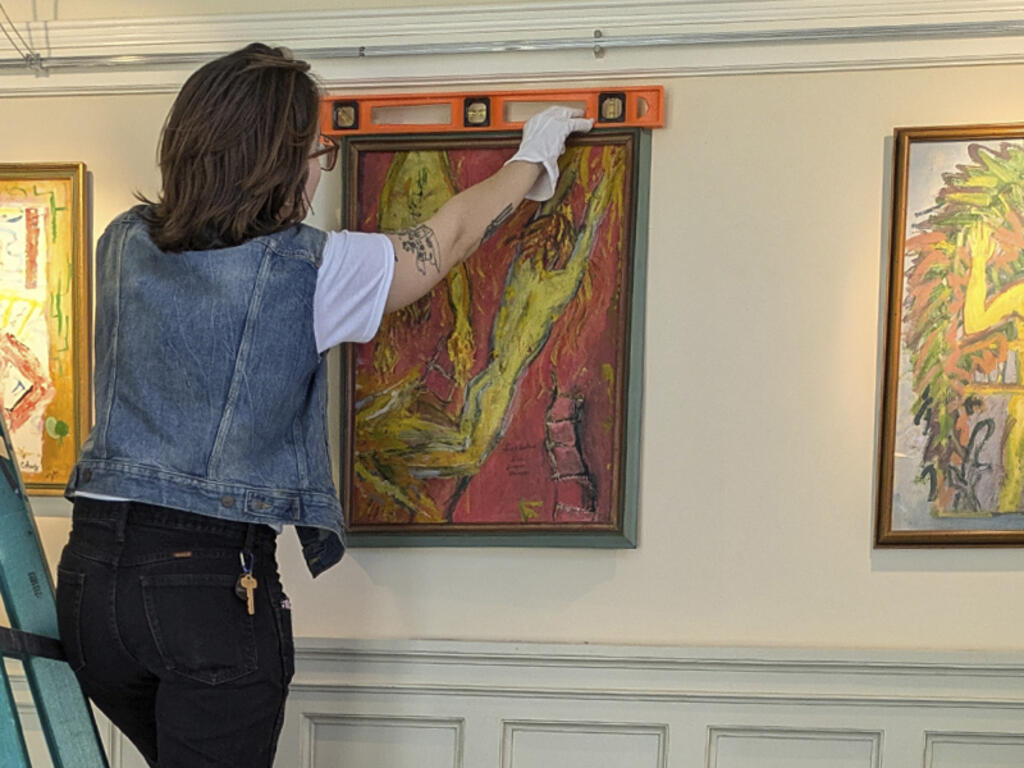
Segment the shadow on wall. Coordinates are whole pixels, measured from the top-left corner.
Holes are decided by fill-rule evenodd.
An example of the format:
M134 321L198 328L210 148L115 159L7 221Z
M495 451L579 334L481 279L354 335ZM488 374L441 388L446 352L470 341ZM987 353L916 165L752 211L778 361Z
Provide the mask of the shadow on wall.
M8 17L2 20L16 23L56 21L61 19L60 12L60 0L53 0L49 2L42 0L1 0L0 6L4 11L3 16Z
M902 548L871 549L871 571L876 573L893 572L928 574L941 573L1024 573L1024 552L1019 548L989 548L985 547L965 548L944 547L940 548Z

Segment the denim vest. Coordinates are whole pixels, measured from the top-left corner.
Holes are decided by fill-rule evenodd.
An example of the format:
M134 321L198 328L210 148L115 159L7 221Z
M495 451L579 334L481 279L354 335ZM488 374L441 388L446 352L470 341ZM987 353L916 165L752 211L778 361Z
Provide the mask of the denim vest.
M154 245L137 207L114 220L100 239L96 251L95 424L65 490L69 499L76 492L122 497L224 519L250 523L295 524L310 572L315 576L340 560L344 550L341 509L331 474L326 426L327 371L313 335L313 296L327 233L302 225L219 250L164 253Z

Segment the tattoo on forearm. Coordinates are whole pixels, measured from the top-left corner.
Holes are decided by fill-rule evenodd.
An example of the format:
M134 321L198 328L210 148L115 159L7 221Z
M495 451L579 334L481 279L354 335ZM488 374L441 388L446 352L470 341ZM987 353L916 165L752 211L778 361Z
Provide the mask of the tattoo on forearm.
M401 240L402 249L415 257L417 269L422 274L427 275L427 266L433 266L437 272L441 273L441 267L437 244L436 235L429 226L421 224L415 227L395 233Z
M515 209L515 205L509 204L488 226L481 241L481 244L487 240L500 229L500 228L511 216Z

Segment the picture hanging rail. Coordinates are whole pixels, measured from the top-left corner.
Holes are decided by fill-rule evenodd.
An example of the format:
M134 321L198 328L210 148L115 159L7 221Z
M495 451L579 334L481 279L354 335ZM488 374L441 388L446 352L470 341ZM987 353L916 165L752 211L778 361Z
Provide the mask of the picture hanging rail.
M658 128L664 125L664 90L662 86L640 86L614 89L575 89L458 93L349 96L328 96L321 101L321 133L336 137L366 134L483 132L519 129L527 119L544 107L557 104L582 108L585 116L595 120L595 127L636 128Z
M577 106L596 121L594 131L568 138L555 195L543 203L526 201L478 246L477 251L420 301L388 316L371 342L346 345L341 364L342 497L350 546L448 546L635 547L637 538L651 129L663 125L663 90L659 87L642 88L368 96L329 96L323 101L322 132L337 139L341 147L343 228L355 231L401 231L430 216L451 197L497 171L517 150L522 122L549 105Z

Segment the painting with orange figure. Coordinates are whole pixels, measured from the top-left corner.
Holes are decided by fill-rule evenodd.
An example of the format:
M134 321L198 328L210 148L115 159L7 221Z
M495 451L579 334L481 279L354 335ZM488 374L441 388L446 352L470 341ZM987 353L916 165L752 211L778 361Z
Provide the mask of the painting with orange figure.
M1018 125L898 129L882 435L877 540L879 544L1024 544L1024 128Z

